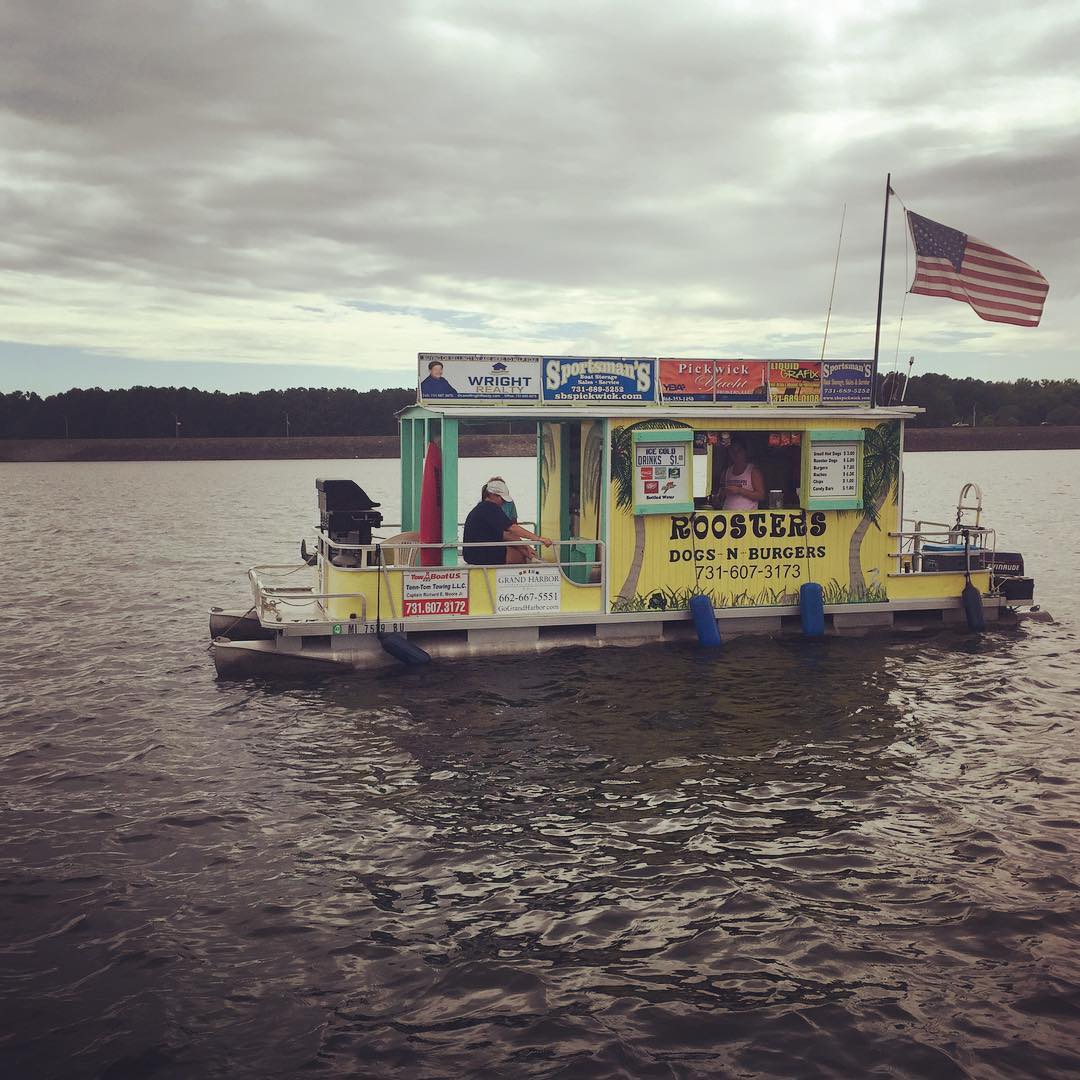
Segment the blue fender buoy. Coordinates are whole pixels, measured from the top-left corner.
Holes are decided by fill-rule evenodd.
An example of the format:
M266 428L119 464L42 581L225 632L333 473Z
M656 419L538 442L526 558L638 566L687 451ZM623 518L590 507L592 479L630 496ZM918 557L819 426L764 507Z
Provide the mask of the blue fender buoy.
M812 582L801 585L799 597L800 621L803 635L809 637L819 637L824 636L825 630L824 609L822 588L820 584Z
M962 591L961 598L966 620L969 630L975 633L982 633L985 628L985 621L980 591L971 583L970 533L966 528L963 533L965 561L965 585Z
M709 597L702 595L696 595L690 598L689 607L694 623L700 645L707 647L719 647L722 643L712 603Z
M982 633L985 629L985 620L981 595L979 591L969 580L965 585L962 591L962 604L969 630L976 633Z
M382 647L387 653L406 665L415 666L425 664L430 661L430 655L423 649L411 642L402 634L393 633L380 635L379 640Z

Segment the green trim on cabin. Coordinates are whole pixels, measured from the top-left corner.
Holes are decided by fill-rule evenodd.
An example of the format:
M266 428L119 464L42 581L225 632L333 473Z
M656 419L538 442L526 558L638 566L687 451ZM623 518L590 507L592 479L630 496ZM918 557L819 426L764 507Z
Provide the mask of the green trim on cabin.
M845 429L807 429L804 434L803 468L801 482L804 495L803 502L806 510L862 510L864 505L862 494L864 461L863 446L865 435L864 429L861 427ZM859 492L859 496L846 498L813 498L810 493L812 489L811 476L813 457L813 446L814 442L831 443L857 443L856 473Z
M419 418L413 421L412 429L413 451L413 497L411 507L411 527L406 531L419 531L419 507L422 488L424 461L426 451L425 428L427 422ZM404 518L402 523L404 528Z
M403 417L399 423L401 504L400 509L402 531L412 531L414 511L413 476L413 465L412 420Z
M456 545L458 534L458 446L459 424L458 420L444 417L441 423L442 487L442 539L444 544L451 543ZM459 556L456 548L444 548L442 552L442 565L447 566L457 566Z
M851 442L856 441L862 442L865 438L865 431L860 427L840 430L824 430L808 429L807 434L811 435L811 440L824 442L835 441Z
M560 442L560 501L559 524L559 539L564 541L570 539L570 514L569 509L570 495L570 424L576 421L559 422Z
M693 497L693 445L694 433L693 429L644 429L632 431L632 445L635 450L639 443L665 443L678 442L690 444L687 456L687 479L691 496L688 502L640 503L634 502L633 515L683 513L692 513L695 508ZM631 476L634 476L634 456L631 460ZM634 489L636 494L636 483Z

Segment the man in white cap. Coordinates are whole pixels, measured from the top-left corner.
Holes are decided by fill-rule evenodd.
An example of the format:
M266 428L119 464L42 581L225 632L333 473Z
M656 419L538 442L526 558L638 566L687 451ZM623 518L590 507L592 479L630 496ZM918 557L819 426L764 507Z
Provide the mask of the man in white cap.
M511 540L528 540L540 542L546 547L552 547L552 540L533 533L516 523L511 523L502 506L513 502L505 480L493 478L484 486L482 499L469 513L465 521L463 539L464 545L489 544L494 546L484 547L465 547L463 553L465 562L476 565L496 565L527 562L537 557L529 545L497 546Z

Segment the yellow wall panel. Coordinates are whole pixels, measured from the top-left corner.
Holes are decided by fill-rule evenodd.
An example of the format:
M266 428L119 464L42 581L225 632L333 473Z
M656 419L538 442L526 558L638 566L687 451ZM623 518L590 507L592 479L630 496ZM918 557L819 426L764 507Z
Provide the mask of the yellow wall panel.
M403 576L409 569L388 568L381 574L374 568L352 569L327 566L327 591L333 594L348 594L324 602L328 617L331 621L348 620L352 617L374 621L376 617L376 587L379 582L382 620L402 619ZM497 567L468 567L468 616L490 616L496 614L494 601L497 596ZM560 611L568 613L601 613L603 604L600 586L576 584L563 574L560 589ZM451 625L458 616L446 615L437 617ZM406 627L413 620L405 619Z
M799 586L809 580L822 584L826 603L880 602L889 598L888 574L896 569L888 533L899 526L896 479L899 466L899 427L868 437L864 457L864 485L867 456L877 452L879 462L887 458L889 486L872 505L877 513L876 525L863 510L805 511L801 510L697 511L693 514L634 516L620 492L629 483L629 463L620 460L620 448L627 445L626 433L642 421L627 421L613 431L610 554L611 599L613 611L684 609L695 592L709 595L717 607L739 607L796 603ZM865 430L865 418L782 419L758 420L747 418L691 417L663 425L712 431L825 430ZM706 467L706 461L698 454L693 467Z
M959 597L965 584L965 577L963 573L939 573L930 574L901 574L890 577L888 581L889 598L898 600L915 599L928 599L953 596ZM984 594L988 593L990 588L990 571L972 571L971 576L972 583Z

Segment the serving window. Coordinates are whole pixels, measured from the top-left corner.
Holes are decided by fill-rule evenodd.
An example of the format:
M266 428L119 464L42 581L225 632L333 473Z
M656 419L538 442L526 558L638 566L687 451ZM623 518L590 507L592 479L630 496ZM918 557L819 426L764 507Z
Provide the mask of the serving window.
M705 430L694 432L695 479L694 502L697 509L722 509L724 500L721 494L726 472L732 463L732 439L742 441L746 446L749 465L760 470L765 494L759 506L778 508L800 508L803 471L803 450L809 432L788 430L762 431Z

